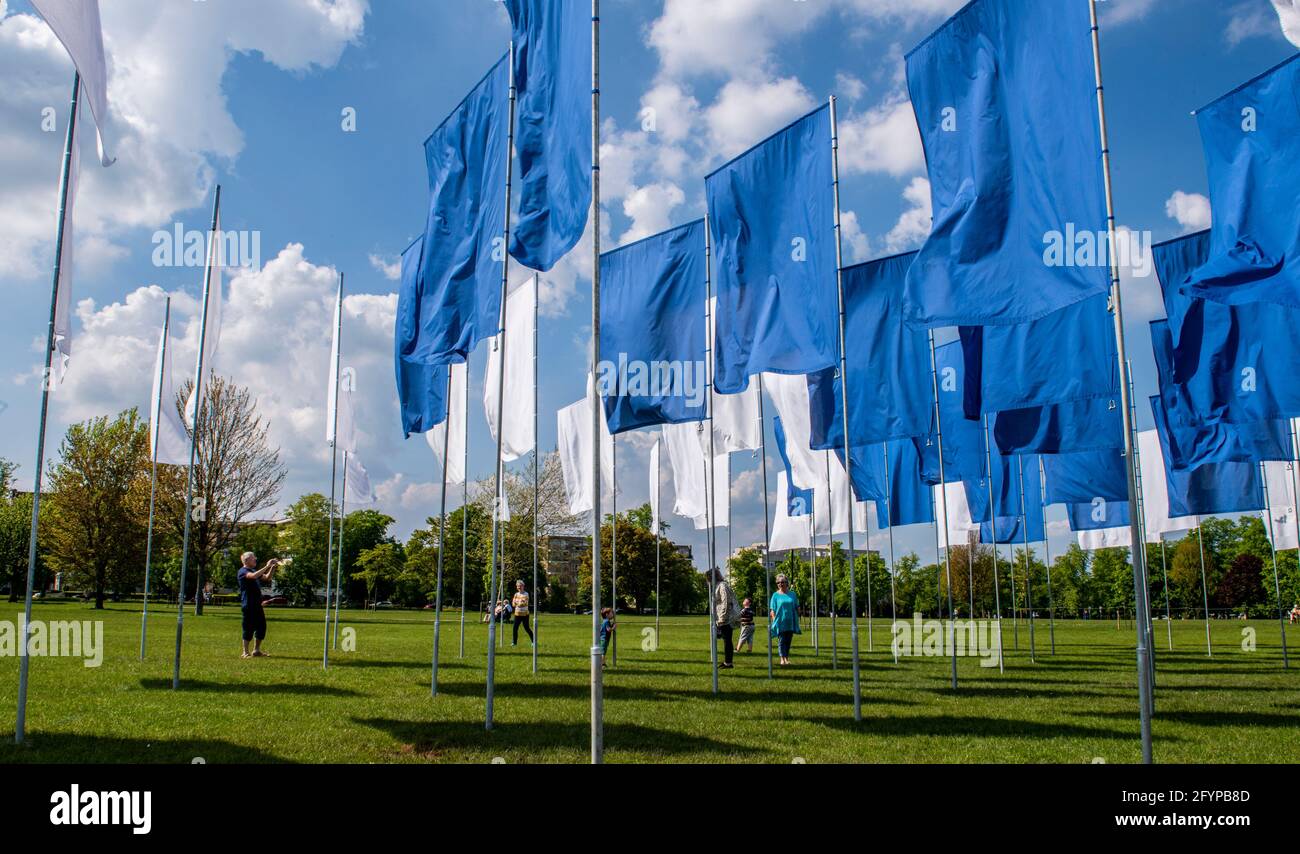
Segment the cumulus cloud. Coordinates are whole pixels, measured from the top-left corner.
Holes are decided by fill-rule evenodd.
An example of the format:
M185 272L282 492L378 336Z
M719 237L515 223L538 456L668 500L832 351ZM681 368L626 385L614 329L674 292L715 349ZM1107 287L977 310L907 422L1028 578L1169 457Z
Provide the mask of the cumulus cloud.
M904 177L924 170L924 152L910 101L898 95L863 113L850 116L840 123L840 164L845 174L884 173L894 177Z
M885 237L886 250L894 253L907 251L918 248L930 232L932 216L931 189L928 179L916 176L903 191L903 199L909 206Z
M400 258L391 261L377 254L369 254L368 259L371 267L382 275L389 281L396 281L400 279L401 269L401 263Z
M732 79L722 87L715 102L705 110L704 117L714 150L725 159L738 154L815 107L817 102L797 78L788 77L770 80Z
M1166 202L1165 209L1168 216L1178 222L1185 233L1203 230L1211 226L1211 208L1209 198L1200 194L1190 194L1177 190Z
M669 228L673 223L673 211L685 201L685 195L682 189L673 183L660 182L635 189L623 199L623 212L633 221L631 226L621 239L622 244L659 233Z

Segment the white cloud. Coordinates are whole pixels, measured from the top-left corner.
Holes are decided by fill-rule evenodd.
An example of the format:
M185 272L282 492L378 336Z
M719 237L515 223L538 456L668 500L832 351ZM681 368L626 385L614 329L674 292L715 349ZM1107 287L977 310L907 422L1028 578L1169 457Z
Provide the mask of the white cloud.
M1117 26L1143 19L1156 5L1157 0L1111 0L1101 5L1105 8L1100 8L1100 24L1105 25Z
M1266 5L1264 0L1252 0L1252 2L1238 2L1229 8L1229 19L1224 34L1229 46L1235 48L1248 39L1259 37L1281 36L1278 13L1270 5Z
M838 72L835 79L835 89L837 94L850 102L854 102L862 98L866 91L866 85L862 80L851 74L844 72Z
M390 262L380 255L374 254L370 254L368 258L370 265L386 279L390 281L396 281L400 279L401 271L401 263L400 258Z
M891 252L903 252L918 248L930 232L932 216L931 191L930 184L927 178L915 177L903 191L903 198L910 206L900 217L896 224L885 237L886 249Z
M1211 208L1209 199L1204 195L1186 193L1180 190L1175 192L1166 202L1165 209L1168 216L1177 221L1185 233L1203 230L1211 227Z
M775 2L768 0L665 0L662 15L650 25L647 41L659 54L662 75L669 78L703 74L731 75L737 68L754 68L764 66L779 39L808 30L827 8L821 3Z
M685 201L685 195L681 188L672 183L660 182L635 189L624 198L623 211L632 221L631 227L621 238L620 243L628 243L667 230L673 223L673 211Z
M879 172L899 178L924 171L924 152L910 101L901 96L897 96L863 113L851 116L840 122L840 165L847 175Z
M800 116L812 110L817 105L811 94L798 79L791 77L771 80L733 79L723 86L715 102L705 110L705 119L714 150L724 158L735 156Z
M841 236L843 245L846 251L846 262L852 264L862 262L870 259L870 242L868 237L862 230L856 212L851 210L841 211Z

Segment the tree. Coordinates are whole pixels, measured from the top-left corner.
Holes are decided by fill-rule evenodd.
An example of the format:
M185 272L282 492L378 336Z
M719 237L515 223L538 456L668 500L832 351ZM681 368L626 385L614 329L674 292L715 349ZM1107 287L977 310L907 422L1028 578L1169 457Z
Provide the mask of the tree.
M330 514L329 499L320 493L310 493L301 497L286 509L287 522L281 528L279 534L279 547L284 556L293 558L292 563L277 570L275 577L276 588L296 604L309 605L314 603L316 588L324 588L328 563Z
M51 462L49 473L48 516L43 519L50 567L61 572L70 583L94 590L96 609L102 609L108 586L122 592L142 577L145 532L143 501L147 500L148 431L133 408L110 420L105 416L70 426L60 447L58 462Z
M618 608L643 610L653 607L655 587L655 538L648 529L632 523L621 516L618 528ZM696 572L691 562L673 548L670 542L660 539L660 613L688 613L703 609L708 600L703 575ZM601 530L602 555L601 602L611 602L613 520L608 516ZM591 551L585 549L579 567L578 602L590 602L592 585Z
M8 601L17 602L19 594L25 591L27 567L30 543L30 531L33 500L31 494L21 494L11 497L6 493L0 496L0 566L8 567L9 581ZM38 556L38 569L42 562L45 552L43 547ZM42 506L48 515L48 503ZM38 545L43 543L38 539Z
M1208 586L1208 593L1203 589L1207 586L1202 579L1213 579L1214 555L1207 550L1204 556L1205 566L1204 577L1202 571L1202 553L1195 531L1178 542L1174 550L1169 569L1169 578L1171 593L1183 609L1194 613L1202 610L1205 598L1214 599L1215 589L1211 580Z
M335 572L341 571L343 581L341 588L348 598L361 598L357 595L362 589L352 579L355 572L356 563L361 553L382 543L396 541L389 534L389 529L396 521L393 517L374 509L359 509L347 514L341 526L336 518L334 548L342 552L341 560L335 568Z
M1215 603L1222 608L1242 611L1248 614L1259 611L1266 600L1263 579L1264 562L1257 556L1249 553L1240 553L1233 560L1224 574L1215 593Z
M365 585L368 603L378 601L378 595L385 587L394 585L403 573L405 560L401 544L388 542L379 545L361 553L357 560L361 571L357 573L357 578Z
M762 611L766 606L767 599L766 590L769 585L760 552L756 549L746 548L728 560L728 574L730 582L739 600L749 598L756 604L755 611Z
M12 488L13 478L14 472L18 469L18 464L0 456L0 495L7 496Z
M209 566L219 553L230 544L242 523L256 513L274 506L286 475L278 450L268 444L268 430L249 391L215 375L204 386L198 421L198 439L194 470L194 506L186 507L188 468L179 466L158 466L158 515L179 542L183 536L187 516L191 518L190 551L194 590L201 590ZM173 403L182 418L194 382L189 379L178 392ZM202 597L197 598L196 613L202 614Z

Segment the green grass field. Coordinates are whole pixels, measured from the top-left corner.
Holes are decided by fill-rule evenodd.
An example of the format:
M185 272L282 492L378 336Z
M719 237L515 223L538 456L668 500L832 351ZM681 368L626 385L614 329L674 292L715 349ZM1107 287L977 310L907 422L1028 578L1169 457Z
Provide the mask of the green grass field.
M497 659L496 728L489 734L483 727L487 626L468 620L464 659L458 657L459 614L444 616L439 697L429 698L432 612L345 612L342 626L356 630L356 652L333 652L328 673L321 669L323 625L319 611L271 610L267 659L238 658L239 609L212 607L202 619L186 615L182 690L170 689L176 611L161 608L150 620L148 660L138 661L140 613L121 605L99 613L80 603L36 605L36 620L105 620L103 666L87 669L79 658L33 658L26 744L13 746L18 659L0 657L0 762L159 763L305 762L584 762L588 759L590 617L543 616L540 673L532 674L528 646L504 647ZM981 668L975 657L960 661L960 691L950 691L948 658L891 659L887 620L874 623L874 652L867 652L867 629L862 624L863 721L852 721L848 620L839 620L839 668L832 669L830 622L822 620L821 655L814 656L808 631L796 639L794 664L768 681L765 646L721 674L721 695L712 695L704 617L664 619L659 650L642 651L642 631L653 619L621 616L618 661L605 678L606 762L980 762L1123 763L1140 759L1132 624L1059 622L1055 656L1049 654L1047 619L1036 621L1038 662L1029 661L1027 625L1020 623L1020 650L1012 649L1012 623L1005 621L1006 672ZM1158 762L1300 762L1300 660L1282 671L1277 624L1216 621L1214 659L1206 659L1203 623L1174 621L1174 651L1167 651L1165 623L1156 624L1158 663L1155 757ZM1242 629L1248 626L1258 632L1258 650L1242 651ZM0 620L16 621L21 608L0 603Z

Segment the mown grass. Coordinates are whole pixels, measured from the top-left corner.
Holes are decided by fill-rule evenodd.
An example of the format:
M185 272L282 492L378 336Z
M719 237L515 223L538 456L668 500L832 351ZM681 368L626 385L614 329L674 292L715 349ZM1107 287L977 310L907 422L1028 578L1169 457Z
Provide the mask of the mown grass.
M300 762L586 762L589 748L589 617L543 615L540 672L532 674L530 648L504 646L497 658L496 727L483 729L487 627L471 616L466 625L465 658L458 658L459 614L444 616L439 697L430 698L431 612L344 612L343 626L356 631L356 652L333 651L329 671L321 669L323 626L319 611L271 610L268 658L248 661L238 658L239 609L211 607L202 619L186 614L182 690L170 689L176 611L160 607L150 618L148 657L138 661L140 614L122 605L99 612L78 603L36 605L36 620L104 620L104 661L97 669L70 658L33 658L26 744L13 745L18 661L0 657L0 762L163 763ZM653 620L623 615L618 661L605 675L606 762L979 762L1122 763L1140 759L1132 623L1057 622L1055 655L1049 654L1047 619L1037 620L1037 661L1030 663L1024 622L1017 652L1009 619L1004 625L1006 672L982 668L976 658L960 660L960 690L951 691L947 658L891 659L887 621L876 620L872 653L862 624L862 722L852 720L847 620L838 621L839 669L832 668L830 624L822 623L820 656L813 654L808 633L796 639L795 663L769 680L763 630L758 650L721 675L721 694L712 694L705 617L663 619L660 649L644 652L641 633ZM1215 622L1213 659L1206 658L1203 623L1174 621L1174 651L1166 648L1166 626L1156 625L1158 676L1155 753L1159 762L1300 762L1300 660L1282 671L1277 623ZM16 621L21 608L0 603L0 620ZM1246 627L1257 631L1256 651L1241 648Z

